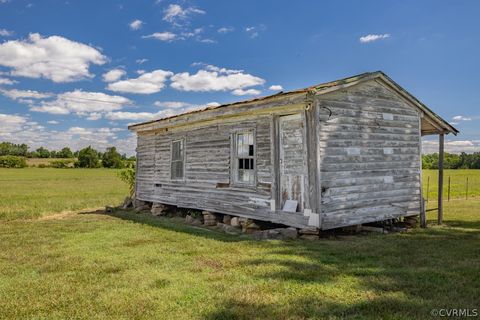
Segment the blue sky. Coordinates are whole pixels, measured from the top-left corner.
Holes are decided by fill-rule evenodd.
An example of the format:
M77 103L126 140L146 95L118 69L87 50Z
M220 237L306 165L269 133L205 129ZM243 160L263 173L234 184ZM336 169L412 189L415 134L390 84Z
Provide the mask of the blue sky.
M91 144L100 149L116 144L121 151L132 154L136 141L126 128L127 124L160 117L213 104L236 101L333 80L368 71L382 70L461 131L460 136L447 138L447 151L480 151L479 73L480 69L480 1L207 1L47 1L0 0L0 140L28 143L34 147L43 146L58 148L68 145L75 149ZM435 142L427 138L426 151L435 150Z

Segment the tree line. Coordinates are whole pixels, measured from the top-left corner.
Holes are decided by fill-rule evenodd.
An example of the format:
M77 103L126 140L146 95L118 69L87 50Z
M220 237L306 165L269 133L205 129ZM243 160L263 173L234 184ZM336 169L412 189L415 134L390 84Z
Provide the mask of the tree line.
M480 152L469 154L462 152L461 154L457 154L445 153L444 158L444 169L480 169ZM437 152L432 154L428 154L422 155L422 169L438 169L438 165L439 155Z
M114 146L107 148L105 152L98 151L90 146L73 152L69 147L65 147L60 150L48 150L47 148L41 147L33 151L29 151L29 146L26 144L16 144L9 142L0 142L0 166L9 167L25 167L26 163L25 158L48 158L59 159L51 162L51 166L59 168L64 168L69 167L72 163L74 167L87 168L97 168L101 167L110 168L124 168L132 165L136 157L127 157L126 154L120 154Z

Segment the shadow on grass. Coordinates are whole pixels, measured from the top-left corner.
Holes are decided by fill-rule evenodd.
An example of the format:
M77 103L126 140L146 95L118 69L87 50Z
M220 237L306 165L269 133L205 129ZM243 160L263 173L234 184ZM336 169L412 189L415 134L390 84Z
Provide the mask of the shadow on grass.
M252 237L243 234L237 235L230 235L217 230L204 227L198 227L185 224L183 218L175 217L171 218L167 217L156 217L149 214L137 213L131 210L114 209L113 211L108 213L103 210L99 210L90 212L84 212L80 214L105 214L113 217L132 222L165 229L173 231L187 233L196 236L201 236L210 239L228 242L249 241L253 241Z
M286 319L325 318L338 319L342 318L357 319L371 318L410 319L428 319L430 310L437 308L476 308L479 302L480 282L478 275L480 263L480 233L468 228L478 228L476 222L459 222L460 227L434 227L423 230L418 229L405 234L354 236L344 236L337 240L303 241L255 241L249 236L231 236L218 231L186 225L178 218L159 218L144 214L137 214L131 211L117 210L107 215L117 218L151 226L225 242L251 241L249 245L261 248L262 255L242 256L240 263L251 278L256 279L254 290L238 294L223 294L213 311L205 312L202 316L207 319ZM263 298L264 294L287 295L285 299ZM272 289L265 289L262 284L269 285Z

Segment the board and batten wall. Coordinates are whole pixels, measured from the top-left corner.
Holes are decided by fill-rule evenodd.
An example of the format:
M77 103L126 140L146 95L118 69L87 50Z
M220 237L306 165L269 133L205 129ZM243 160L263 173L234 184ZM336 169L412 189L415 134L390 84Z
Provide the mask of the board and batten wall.
M420 213L421 194L420 185L421 176L420 149L420 113L397 94L384 85L372 80L341 90L317 96L317 110L319 114L318 141L320 158L321 204L322 228L326 229L377 221Z

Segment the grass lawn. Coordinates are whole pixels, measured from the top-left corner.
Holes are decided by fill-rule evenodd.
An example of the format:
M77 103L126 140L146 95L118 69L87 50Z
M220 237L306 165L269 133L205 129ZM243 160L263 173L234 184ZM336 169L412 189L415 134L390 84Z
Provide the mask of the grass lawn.
M57 213L62 211L101 207L110 204L119 204L128 192L128 187L116 175L116 170L110 169L70 169L36 168L10 169L0 168L0 220L4 219L27 218L37 217L47 214Z
M231 236L216 231L184 225L181 218L159 218L120 210L108 215L93 211L46 216L36 219L0 220L0 318L39 319L283 319L327 318L332 319L427 319L432 308L480 308L480 198L468 201L454 200L445 204L445 227L434 226L435 212L429 214L429 229L416 229L403 233L385 235L375 234L340 237L315 241L256 241L246 236ZM47 184L53 183L55 176L65 174L91 196L100 191L123 187L109 170L86 170L83 175L90 175L90 191L87 182L76 174L81 170L53 170ZM115 203L123 197L119 193L84 200L86 206L103 205L101 197ZM18 192L28 193L39 179L29 182L24 176L22 184L15 183ZM83 200L65 196L74 190L58 181L52 185L64 185L65 191L60 192L67 203ZM23 175L41 174L48 178L46 168ZM0 172L1 179L5 179L5 172Z
M451 199L457 198L466 199L466 181L468 176L468 198L480 198L480 170L469 170L444 170L444 199L447 200L448 190L448 180L450 176L451 189L450 191ZM438 170L423 170L423 187L424 197L427 198L427 184L429 179L428 198L431 200L435 201L438 194Z

